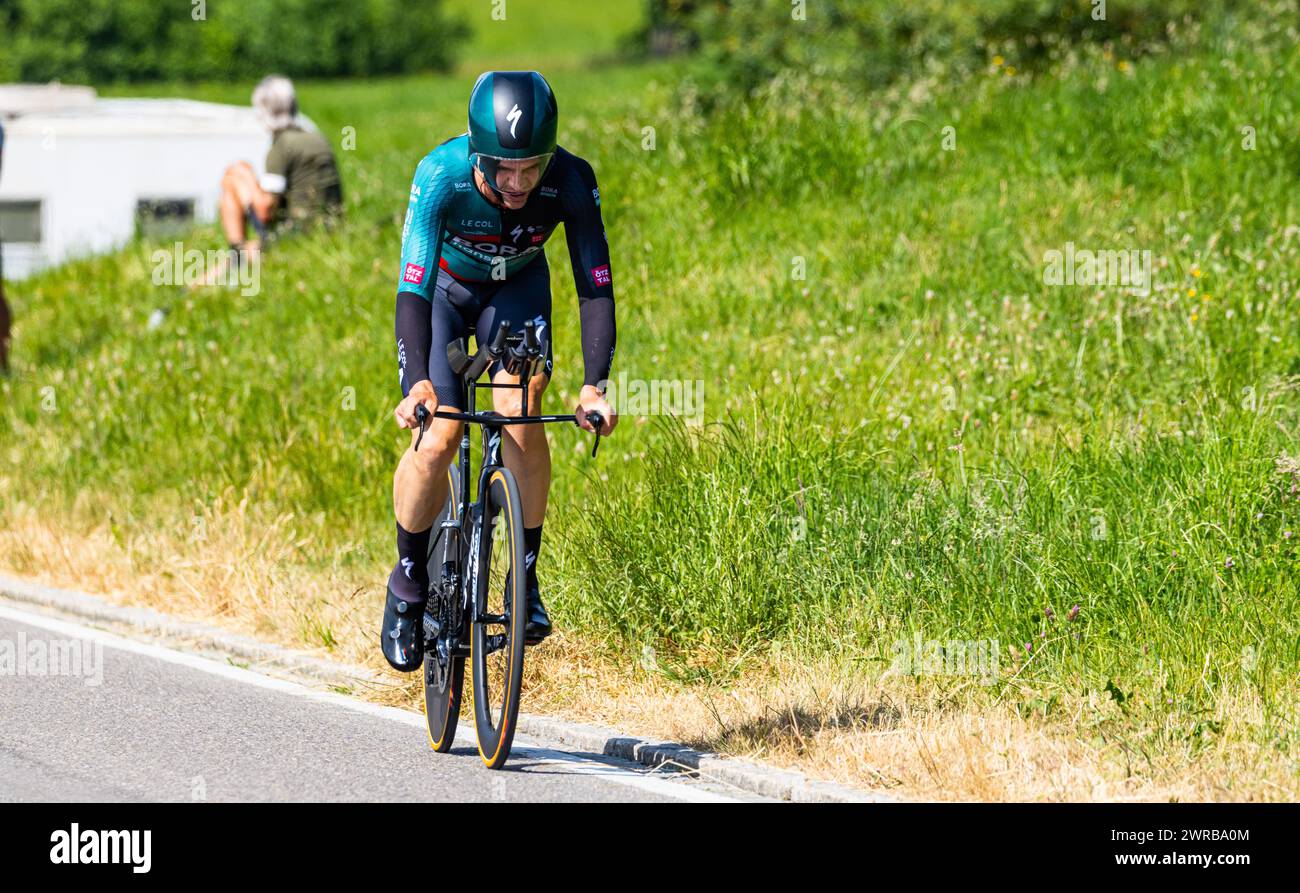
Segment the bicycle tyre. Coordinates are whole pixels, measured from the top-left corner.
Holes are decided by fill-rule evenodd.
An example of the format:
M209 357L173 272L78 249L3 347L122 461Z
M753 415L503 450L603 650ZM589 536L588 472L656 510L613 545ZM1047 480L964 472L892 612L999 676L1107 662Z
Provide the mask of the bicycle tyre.
M479 516L476 610L479 614L488 613L492 604L492 555L504 549L509 587L503 586L502 601L505 612L503 659L489 665L488 641L490 633L488 624L473 622L471 652L477 738L480 756L489 769L500 769L508 758L516 729L522 682L527 612L522 509L518 484L510 471L501 466L489 470L485 492L480 494L481 511ZM495 521L499 515L504 515L504 542L494 542ZM497 663L503 671L499 692L494 690L490 676Z

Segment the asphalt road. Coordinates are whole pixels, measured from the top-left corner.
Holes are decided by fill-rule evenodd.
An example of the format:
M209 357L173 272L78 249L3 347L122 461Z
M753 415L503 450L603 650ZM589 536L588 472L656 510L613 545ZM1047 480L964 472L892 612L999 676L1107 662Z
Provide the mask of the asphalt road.
M554 801L721 801L756 798L685 778L665 776L620 760L552 749L519 735L505 770L490 772L482 764L473 741L473 715L463 714L454 750L440 755L429 748L421 714L368 704L189 654L0 604L0 801L105 802L150 801Z

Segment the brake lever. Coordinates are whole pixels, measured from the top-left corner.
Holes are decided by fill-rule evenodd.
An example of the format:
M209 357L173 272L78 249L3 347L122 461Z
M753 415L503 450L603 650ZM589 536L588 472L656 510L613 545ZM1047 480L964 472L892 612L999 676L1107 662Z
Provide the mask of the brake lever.
M416 415L420 425L420 432L414 447L414 451L418 451L420 444L425 433L429 415L428 411L423 404L418 404L416 411Z
M595 458L599 446L601 435L601 430L604 424L603 416L597 411L591 411L586 414L587 421L592 424L595 434L595 440L591 456Z

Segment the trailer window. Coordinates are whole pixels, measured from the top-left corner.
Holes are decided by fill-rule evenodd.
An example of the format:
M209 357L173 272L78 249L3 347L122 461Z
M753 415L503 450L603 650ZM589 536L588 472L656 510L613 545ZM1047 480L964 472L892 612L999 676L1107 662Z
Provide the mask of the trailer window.
M31 243L38 244L42 242L42 203L38 200L0 200L0 242L11 243Z
M191 198L159 198L138 200L136 212L136 226L138 235L147 238L153 238L174 235L186 229L193 223L195 201Z

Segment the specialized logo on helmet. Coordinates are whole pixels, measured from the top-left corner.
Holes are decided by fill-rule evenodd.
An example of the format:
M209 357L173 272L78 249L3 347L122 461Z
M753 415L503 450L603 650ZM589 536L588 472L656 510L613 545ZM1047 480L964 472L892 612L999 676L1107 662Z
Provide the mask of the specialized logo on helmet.
M538 106L538 91L544 86L536 72L495 72L485 81L480 79L471 98L471 145L476 151L494 154L493 149L505 150L507 157L520 157L510 154L519 150L534 149L538 155L551 150L554 130L554 111L553 97L543 97L544 105ZM495 124L495 139L488 128ZM490 101L484 92L490 90ZM541 136L541 143L533 144ZM475 118L476 109L481 118Z

